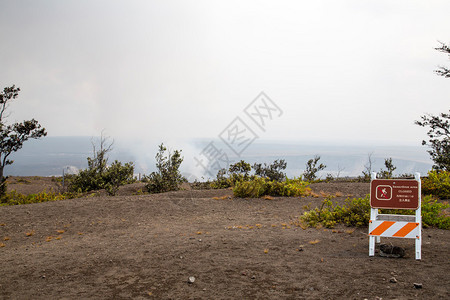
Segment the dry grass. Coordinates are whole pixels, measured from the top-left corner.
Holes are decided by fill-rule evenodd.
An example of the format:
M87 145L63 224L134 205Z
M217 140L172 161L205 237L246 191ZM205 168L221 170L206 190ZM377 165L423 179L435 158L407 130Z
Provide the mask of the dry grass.
M226 195L224 196L218 197L214 197L211 199L218 200L223 200L232 199L232 196L230 195Z
M321 191L319 192L320 196L321 196L325 198L330 196L330 194L323 191Z
M25 233L25 234L27 237L32 236L36 233L35 232L34 230L30 231Z

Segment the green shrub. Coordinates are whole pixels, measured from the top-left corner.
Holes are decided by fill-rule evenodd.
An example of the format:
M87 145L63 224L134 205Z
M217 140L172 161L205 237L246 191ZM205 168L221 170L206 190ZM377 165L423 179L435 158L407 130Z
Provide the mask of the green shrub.
M76 194L68 193L58 194L51 191L49 192L43 191L37 194L24 195L13 190L2 197L0 202L0 206L13 205L21 205L25 204L38 203L50 201L54 201L67 199L74 198Z
M282 171L286 169L287 165L286 161L284 160L276 160L271 164L267 165L265 162L264 165L255 163L252 168L255 170L255 175L265 178L267 178L272 181L281 181L285 180L286 176L286 174Z
M224 168L223 168L219 170L216 176L216 179L211 182L210 184L211 188L215 189L219 189L228 188L234 186L234 183L231 178L226 176L227 172L228 171Z
M249 163L247 163L243 160L240 161L234 164L230 165L229 170L229 175L230 173L229 179L233 185L233 186L238 182L244 181L248 181L253 179L253 176L250 176L251 166Z
M7 190L7 184L6 179L7 178L3 177L1 178L0 179L0 200L4 197L6 196Z
M286 178L286 181L282 182L276 181L268 181L268 184L266 194L272 196L284 196L288 197L305 196L309 195L312 190L308 187L309 183L301 180L302 179L290 179Z
M377 177L379 178L388 179L392 179L393 177L393 172L397 169L394 165L392 161L392 158L386 158L384 163L386 168L386 170L380 169L380 172L379 172Z
M195 178L194 182L190 183L190 187L194 190L207 190L213 188L212 185L214 183L208 180L203 182L196 180Z
M262 196L266 194L268 184L265 179L258 177L250 181L241 181L237 182L233 189L233 192L234 196L244 198L257 198Z
M250 175L252 167L251 165L243 160L231 165L228 170L224 169L219 170L214 181L210 183L212 188L217 189L234 187L239 183L256 181L252 183L241 185L240 189L248 189L248 194L255 194L256 190L252 190L257 187L260 183L258 183L258 178L264 178L269 181L281 181L285 180L286 176L282 171L282 170L286 169L286 164L285 160L276 160L271 164L267 165L265 162L264 165L255 163L252 168L255 170L255 175Z
M364 198L355 198L346 200L344 205L341 206L333 204L331 200L334 197L329 197L324 199L320 208L316 208L304 213L304 215L300 217L301 222L309 226L317 227L319 224L327 228L331 228L338 223L342 223L346 225L359 227L368 225L370 216L370 208L369 195Z
M422 179L422 194L428 194L434 195L442 199L450 199L450 171L440 171L434 170L429 172L428 173L428 177Z
M134 170L133 162L126 163L123 165L116 160L111 166L106 165L108 160L107 153L111 151L112 143L108 146L106 144L106 139L102 135L100 142L100 149L96 152L94 144L94 157L87 157L88 163L88 168L80 171L77 175L65 176L69 183L69 190L73 192L80 193L96 190L105 189L109 195L115 195L119 187L120 186L125 184L134 182L133 174Z
M324 199L320 208L315 208L304 213L300 218L301 223L307 226L315 227L320 225L329 228L334 227L338 222L346 225L359 227L368 225L370 217L370 198L368 194L365 198L359 198L347 199L344 205L340 206L331 202L332 197ZM422 199L422 207L421 207L423 227L433 226L442 229L450 229L450 217L446 211L449 206L449 203L440 203L431 196L427 196ZM389 210L383 209L380 213L387 214L396 214L409 215L414 214L415 210Z
M111 166L103 168L102 169L89 167L88 169L82 170L76 175L71 176L69 187L69 191L80 193L96 190L105 189L109 195L115 195L119 187L128 183L132 183L134 180L133 176L134 168L133 163L129 162L122 165L122 163L116 160Z
M318 165L319 159L320 161L320 156L316 155L313 159L308 160L307 164L306 165L306 169L302 175L305 180L309 182L314 182L317 178L317 173L322 170L326 169L326 165L325 165L321 163Z
M256 177L250 175L251 165L242 160L234 164L230 165L228 171L224 168L220 169L216 175L216 179L212 182L210 186L215 189L229 188L235 186L237 182L253 180ZM227 176L228 173L228 178Z
M422 208L421 206L422 214L422 222L425 228L426 226L435 227L442 229L450 229L450 215L447 210L450 206L447 202L441 203L431 196L426 196L422 201Z
M133 163L126 163L123 165L117 160L108 167L103 175L103 185L105 189L109 195L115 195L117 192L120 186L130 183L134 181L133 175L134 169Z
M294 179L290 180L288 179L284 182L274 181L270 181L266 179L260 177L256 177L249 181L243 181L237 182L233 190L234 195L237 197L247 198L248 197L252 198L256 198L260 197L264 195L277 196L285 196L289 197L300 196L304 196L309 195L310 191L311 191L307 183L298 179Z
M183 157L181 157L181 150L175 150L173 154L169 151L168 152L167 157L165 153L167 149L162 143L159 147L159 150L156 156L156 162L157 172L152 172L149 176L145 176L145 180L148 182L146 186L149 193L158 193L176 190L178 190L181 183L187 181L181 174L179 170L180 165L183 161Z

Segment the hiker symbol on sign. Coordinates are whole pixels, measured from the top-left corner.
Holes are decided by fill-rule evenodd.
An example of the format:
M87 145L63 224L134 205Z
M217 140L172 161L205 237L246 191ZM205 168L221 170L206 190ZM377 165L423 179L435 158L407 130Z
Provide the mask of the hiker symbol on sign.
M388 185L378 185L376 188L376 199L379 200L390 200L392 197L392 187Z

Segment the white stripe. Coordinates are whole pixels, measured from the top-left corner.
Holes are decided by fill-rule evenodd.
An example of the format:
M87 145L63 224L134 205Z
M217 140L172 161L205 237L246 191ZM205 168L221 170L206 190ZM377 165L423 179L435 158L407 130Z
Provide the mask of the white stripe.
M393 235L403 228L406 225L411 222L395 222L393 225L383 232L380 236L383 237L394 237ZM419 236L419 226L415 228L409 233L404 237L402 237L394 236L397 238L414 238L414 240L418 234ZM369 232L371 232L376 229L379 225L383 223L385 221L372 221L369 225Z

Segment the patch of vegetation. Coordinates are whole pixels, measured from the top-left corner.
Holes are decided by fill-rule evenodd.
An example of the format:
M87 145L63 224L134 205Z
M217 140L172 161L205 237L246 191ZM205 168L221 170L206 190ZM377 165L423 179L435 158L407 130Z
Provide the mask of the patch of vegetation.
M421 116L421 121L415 121L415 125L416 124L422 127L428 127L429 129L427 133L429 140L427 141L423 140L421 145L426 145L431 148L428 152L434 162L433 169L440 170L450 171L450 109L448 113L442 113L436 116L432 115L425 115ZM446 49L448 50L448 46Z
M320 159L320 156L316 155L313 159L308 160L307 164L306 165L306 169L303 174L303 179L309 182L314 182L317 178L317 173L322 170L326 168L326 165L322 164L323 163L318 164Z
M320 225L329 228L333 228L337 223L342 223L348 226L354 226L359 227L368 225L370 217L370 203L369 196L362 198L347 199L344 205L340 206L332 203L333 195L324 199L321 206L304 213L304 215L300 217L300 221L307 226L316 227Z
M0 203L5 196L6 198L7 190L7 183L5 178L0 178Z
M18 178L17 180L16 178L16 183L22 184L20 183L27 184L31 184L31 182L23 178Z
M156 162L157 172L153 172L148 176L144 176L144 179L147 183L146 187L149 193L158 193L170 191L178 190L180 184L187 181L181 174L179 170L180 165L183 161L183 157L181 155L181 150L175 150L173 153L166 148L162 143L159 147L159 151L156 155ZM166 151L168 152L166 155Z
M257 177L250 181L243 181L237 182L233 189L233 192L234 196L244 198L258 198L262 196L268 194L266 193L267 189L267 181L263 178Z
M0 206L15 205L19 205L44 202L61 200L75 198L77 194L69 193L56 193L52 191L49 192L45 191L36 194L24 195L14 190L8 193L7 193L2 197L0 199Z
M270 181L281 181L285 180L286 174L282 171L286 169L287 163L283 160L275 160L273 163L269 164L264 163L264 165L256 163L252 166L248 163L243 160L231 165L228 170L224 169L220 169L217 174L216 179L212 182L210 186L215 189L220 189L225 188L234 187L237 183L245 181L251 181L259 177L268 179ZM253 167L256 174L252 175L250 173Z
M378 178L388 179L392 179L394 170L397 169L394 165L392 161L392 158L386 158L384 164L386 168L384 171L382 168L378 174Z
M51 179L52 182L62 183L63 181L63 177L59 176L52 176Z
M438 228L443 229L450 229L450 214L446 211L450 206L448 202L441 203L431 196L426 196L422 201L422 222L425 227L429 226Z
M442 171L435 170L428 172L428 177L422 179L422 194L430 194L438 197L441 199L450 199L450 171Z
M213 188L212 185L214 183L208 180L203 182L197 180L197 179L192 183L190 184L191 188L195 190L205 190Z
M254 178L256 176L250 176L251 165L243 160L242 160L234 164L231 164L228 170L224 168L220 169L217 174L216 179L212 182L210 186L215 189L219 189L233 187L239 182L248 181Z
M243 181L237 182L233 190L234 196L244 198L257 198L261 197L265 195L274 196L285 196L289 197L304 196L310 195L311 189L308 187L309 183L305 182L300 179L287 179L283 182L275 181L271 181L264 178L256 177L249 181Z
M251 179L250 173L251 169L251 165L243 160L240 161L234 164L230 165L229 171L231 182L235 183L243 181L247 181Z
M324 199L320 207L307 211L300 218L300 224L313 227L323 226L328 228L332 228L339 223L349 226L354 226L359 227L364 226L368 226L370 218L370 198L368 194L365 198L359 198L347 199L342 206L332 203L332 197ZM448 203L441 203L431 196L427 196L422 199L422 204L421 208L422 214L422 223L424 227L432 226L442 229L450 229L450 216L445 210L450 207ZM380 213L387 214L397 214L410 215L414 214L414 210L387 210L383 209Z
M255 175L265 178L267 178L271 181L281 181L285 180L286 176L286 174L282 171L286 169L287 165L286 161L282 159L280 160L276 160L271 164L267 165L265 162L264 165L255 163L252 168L255 170Z
M106 146L106 139L102 135L100 142L100 148L97 152L94 144L94 157L87 157L88 163L88 169L82 170L76 175L67 176L69 183L69 191L80 193L96 190L105 189L109 195L115 195L120 186L136 181L133 176L134 166L132 162L123 164L116 160L109 167L107 164L107 153L111 151L112 143L108 146Z
M26 141L30 139L39 139L47 135L45 128L42 128L38 121L34 119L24 121L20 123L16 123L8 125L5 122L8 116L6 112L10 103L18 97L20 89L14 85L10 87L5 87L0 93L0 185L6 180L3 175L5 166L13 164L13 160L8 159L11 154L21 149Z
M216 176L216 179L214 180L210 183L210 187L214 189L221 189L228 188L234 186L234 183L231 178L226 176L227 174L227 170L224 168L223 168L219 170Z

